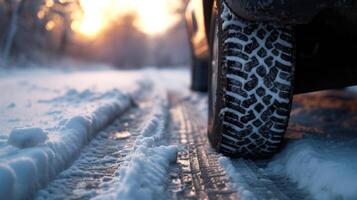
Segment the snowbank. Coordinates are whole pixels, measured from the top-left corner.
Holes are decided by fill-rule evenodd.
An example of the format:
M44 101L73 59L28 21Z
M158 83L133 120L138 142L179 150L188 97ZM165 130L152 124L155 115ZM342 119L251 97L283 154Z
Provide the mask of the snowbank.
M102 95L106 97L105 101L97 101L97 104L93 112L84 113L73 116L67 119L62 120L63 125L60 129L50 133L46 132L40 128L35 128L13 129L8 139L8 143L16 147L20 148L16 154L0 158L0 196L6 199L21 199L32 196L36 190L43 186L55 176L69 166L69 165L77 156L83 146L89 142L92 137L131 105L131 99L130 95L122 93L116 90Z
M317 138L306 138L299 141L291 143L270 163L269 168L271 168L273 172L280 174L285 174L293 180L297 182L299 186L309 191L315 199L322 200L338 199L353 200L357 199L357 158L356 154L357 150L357 139Z
M168 172L170 163L176 161L177 146L164 146L160 145L163 141L165 134L165 127L168 121L168 103L166 98L162 100L162 97L158 96L151 114L141 130L141 134L136 139L133 152L126 156L124 163L115 174L118 175L113 181L107 184L108 190L95 199L119 199L123 200L146 199L167 199L166 189L168 178Z

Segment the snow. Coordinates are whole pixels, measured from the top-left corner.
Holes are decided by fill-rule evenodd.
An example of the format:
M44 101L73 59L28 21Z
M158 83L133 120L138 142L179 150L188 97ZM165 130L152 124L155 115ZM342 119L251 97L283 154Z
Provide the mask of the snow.
M16 147L20 148L24 148L33 147L40 144L45 142L48 139L47 134L49 134L40 128L34 127L30 127L32 128L16 128L11 131L8 141L8 143Z
M237 170L232 163L231 159L223 156L219 158L219 161L224 168L227 175L231 180L233 183L232 188L235 188L237 192L237 199L250 200L255 200L257 199L254 195L249 189L249 188L248 184L244 181L244 179Z
M118 179L120 182L117 186L113 186L116 188L114 193L109 194L97 197L96 199L153 199L164 199L169 196L164 196L166 192L166 187L168 179L168 169L170 163L176 161L177 147L175 146L163 146L151 147L139 146L135 151L126 162L124 167L118 172L120 175Z
M131 149L120 166L113 174L114 178L103 182L98 193L97 199L167 199L169 195L167 191L169 168L171 163L176 161L176 155L180 146L167 145L168 134L166 130L169 117L168 87L171 92L181 94L182 100L192 102L203 116L207 118L207 96L189 91L188 70L154 70L128 71L102 70L80 71L76 70L0 69L0 114L0 199L20 199L32 197L37 190L43 187L57 175L69 167L78 156L84 146L100 131L134 104L136 98L146 91L150 87L155 87L151 98L152 110L138 133L124 132L117 139L136 137ZM280 175L285 175L298 184L302 188L310 192L315 199L357 199L357 139L353 137L321 136L310 136L290 143L269 163L269 170ZM240 199L256 199L254 192L230 159L222 156L219 160L238 192ZM103 162L117 158L109 156L98 161L87 158L89 162ZM78 169L67 172L85 176L84 172ZM155 80L148 79L155 76ZM89 191L79 191L85 193Z
M1 79L0 88L2 95L0 102L0 147L0 196L4 199L21 199L31 197L40 188L44 186L59 173L68 167L77 156L82 148L102 129L114 119L132 105L132 99L139 95L145 83L139 73L132 71L124 71L120 72L112 70L104 71L83 71L35 70L31 71L30 69L17 71L13 69L8 71L1 69L0 74Z
M291 143L270 163L269 167L274 172L278 174L285 174L294 181L298 183L299 187L303 188L310 192L316 200L324 200L343 199L348 200L357 199L357 159L356 155L357 149L357 138L338 138L334 137L330 138L314 137L308 137L301 140Z
M6 107L8 108L12 108L16 107L16 104L12 102L13 103L11 103Z
M189 79L191 75L189 69L181 68L177 68L179 69L171 69L167 70L163 69L159 71L160 75L160 80L165 83L165 86L170 89L170 91L180 95L177 96L184 98L182 100L188 101L194 104L196 109L201 113L202 113L202 117L207 118L208 114L208 98L206 93L192 92L194 91L189 90L190 86L190 79Z
M137 138L132 152L126 158L123 165L116 173L118 176L111 182L106 184L109 189L94 199L119 199L123 200L146 199L150 200L167 199L168 195L166 188L168 181L168 172L170 164L176 160L176 155L178 151L178 147L174 145L161 145L166 135L165 128L168 122L169 114L168 110L169 105L165 89L161 88L156 88L157 95L152 99L156 99L151 113L141 129L141 133Z

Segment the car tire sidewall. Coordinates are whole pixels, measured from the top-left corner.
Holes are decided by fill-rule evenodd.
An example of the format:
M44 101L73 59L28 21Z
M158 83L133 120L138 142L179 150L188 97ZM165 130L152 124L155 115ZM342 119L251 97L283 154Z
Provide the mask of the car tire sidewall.
M222 121L219 117L219 113L222 106L222 92L220 91L222 82L221 75L222 77L221 65L222 53L221 49L222 43L220 35L222 30L221 23L221 18L219 17L220 11L220 1L218 0L216 5L217 7L213 6L212 11L209 42L210 49L209 72L209 83L208 94L209 98L208 119L208 135L210 142L214 148L218 150L221 140L221 129ZM218 62L216 66L213 66L212 61L214 58L215 53L216 53L218 57L217 62ZM215 52L214 45L215 39L218 39L217 48L218 52ZM215 70L217 72L216 76L212 76ZM213 84L216 84L216 87L213 87ZM215 96L215 101L212 100Z

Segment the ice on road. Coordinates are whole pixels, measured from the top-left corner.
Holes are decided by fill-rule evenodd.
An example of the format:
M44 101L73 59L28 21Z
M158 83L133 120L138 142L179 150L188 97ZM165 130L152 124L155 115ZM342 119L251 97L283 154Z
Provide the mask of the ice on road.
M0 199L64 199L68 198L91 199L222 199L226 198L255 199L357 199L357 160L355 155L357 150L357 97L352 90L341 92L314 93L295 97L291 118L287 134L287 145L272 160L254 161L227 158L215 152L209 146L205 133L207 114L207 96L189 91L189 70L183 69L106 70L10 69L1 69L0 74ZM128 125L125 121L130 121L132 125Z

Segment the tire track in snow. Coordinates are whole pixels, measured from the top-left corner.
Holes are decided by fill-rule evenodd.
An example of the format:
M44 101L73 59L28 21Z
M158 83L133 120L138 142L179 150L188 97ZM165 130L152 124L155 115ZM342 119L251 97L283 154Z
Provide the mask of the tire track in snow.
M166 89L156 82L152 80L154 88L145 92L145 101L141 102L137 108L133 108L127 113L117 120L105 130L99 133L97 137L82 151L80 158L76 160L70 168L63 172L46 188L37 193L37 199L134 199L164 199L168 198L167 186L168 180L167 176L169 167L171 162L176 160L177 147L174 145L167 145L167 124L169 123L168 100ZM126 133L130 133L131 137L125 137L118 141L114 139L119 131L119 134ZM123 128L123 124L129 124Z
M171 142L175 143L179 143L184 147L178 152L177 159L177 164L172 166L170 175L171 181L169 188L172 195L172 199L237 199L237 195L232 189L223 167L219 162L220 155L210 148L209 145L206 134L206 124L203 120L202 116L197 112L193 106L186 102L181 102L178 98L171 94L172 103L171 114L173 122Z
M49 125L37 127L32 125L38 124L25 120L29 127L21 129L14 129L7 135L12 135L9 144L20 149L15 151L12 156L1 156L0 175L1 182L9 184L0 184L0 193L1 199L33 199L38 190L46 186L57 176L71 165L78 157L83 148L102 130L133 106L133 99L137 98L146 93L146 88L141 86L145 84L150 87L149 81L137 81L126 90L110 89L99 90L93 89L94 93L87 88L83 93L73 90L68 90L66 86L59 84L60 90L69 91L63 94L59 93L47 97L60 97L43 101L42 97L36 100L39 105L27 111L22 110L23 114L35 119L40 116L40 120ZM46 116L54 114L50 112L64 108L64 112L53 118ZM48 136L44 142L42 138L33 141L34 136L38 134L44 136ZM28 93L27 89L22 96L18 96L19 99L23 98L27 99ZM22 143L28 143L30 140L31 146L22 146ZM41 103L50 104L42 107ZM73 82L74 87L79 82ZM48 93L43 93L46 98ZM35 114L37 109L40 114ZM55 103L51 100L59 101Z
M131 150L136 137L140 134L140 128L145 121L151 109L151 103L147 101L144 101L137 107L132 108L116 120L104 130L99 133L82 151L80 157L73 163L71 167L59 174L48 186L37 193L36 199L90 199L100 194L102 188L108 187L107 185L115 176L115 172L123 162L125 157Z
M152 110L141 128L140 134L135 141L131 152L126 157L123 165L119 167L115 173L116 176L111 183L111 187L104 191L103 195L98 196L94 199L145 199L149 200L168 199L169 195L167 188L170 163L176 161L176 155L178 149L176 145L169 145L166 138L169 137L167 126L169 123L169 105L166 88L160 86L163 85L155 81L155 90L153 90L152 101Z

